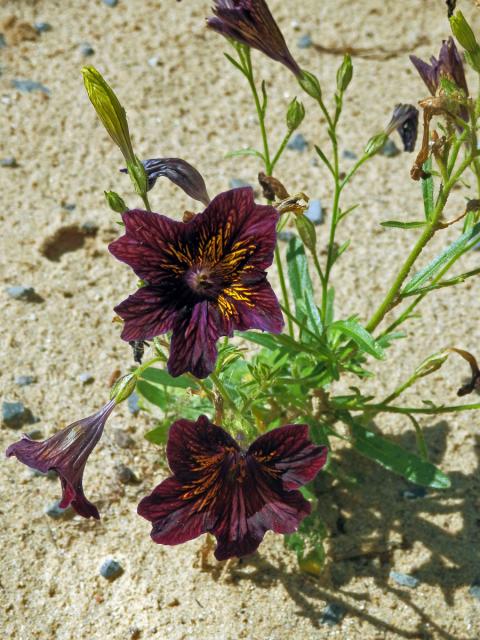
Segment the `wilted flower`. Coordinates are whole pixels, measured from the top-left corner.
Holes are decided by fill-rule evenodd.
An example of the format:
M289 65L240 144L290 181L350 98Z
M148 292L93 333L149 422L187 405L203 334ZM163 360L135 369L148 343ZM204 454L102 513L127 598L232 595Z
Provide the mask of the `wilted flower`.
M269 9L265 0L214 0L213 12L215 16L207 20L208 26L222 35L243 44L261 51L269 57L282 63L290 69L297 77L301 75L301 70L289 50L282 34Z
M430 60L430 64L413 55L409 56L411 61L417 70L432 95L435 96L440 86L440 81L443 76L454 82L457 87L463 90L467 96L468 91L462 59L457 49L453 38L449 36L448 40L444 41L441 47L438 60L433 55Z
M220 560L248 555L257 549L268 529L283 535L294 532L302 519L310 513L311 505L297 489L313 479L326 462L327 448L310 443L307 425L286 425L258 437L245 452L226 431L210 422L204 415L195 422L181 419L171 425L167 447L167 457L173 475L162 482L138 505L138 514L153 523L151 537L157 543L171 545L183 543L208 532L217 538L216 558Z
M210 200L203 177L193 166L184 160L179 158L158 158L142 161L148 180L147 191L151 190L159 177L165 177L178 186L188 195L206 205L210 202ZM127 169L121 169L122 172L127 173Z
M391 120L385 131L388 135L395 130L400 134L405 151L411 152L414 150L418 131L418 118L419 114L418 110L415 106L408 104L397 104L394 109Z
M231 336L235 330L259 329L275 333L282 332L283 320L277 299L266 278L265 269L272 264L276 239L276 224L280 215L273 207L255 204L251 187L227 191L217 196L204 211L187 223L175 221L160 214L134 209L123 214L126 234L109 245L110 252L118 259L128 264L146 284L114 309L125 322L122 337L126 341L151 339L173 329L168 369L172 376L177 376L187 371L200 378L206 377L213 371L217 355L216 342L220 336Z
M24 464L43 473L47 473L51 469L55 470L59 475L62 487L62 497L59 507L65 508L71 505L78 514L86 518L92 517L99 519L97 507L85 498L82 482L85 465L90 454L98 442L103 432L104 426L116 403L114 398L100 409L97 413L76 422L61 430L45 441L35 441L25 435L18 441L9 446L6 452L7 457L15 456Z

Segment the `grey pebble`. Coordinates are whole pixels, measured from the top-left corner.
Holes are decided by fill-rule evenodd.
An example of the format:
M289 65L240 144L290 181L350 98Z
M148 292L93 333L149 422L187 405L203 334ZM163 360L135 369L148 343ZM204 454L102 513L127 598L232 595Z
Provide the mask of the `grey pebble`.
M40 471L36 469L30 469L31 478L32 477L44 477L50 480L56 479L58 476L57 472L53 469L49 469L46 473Z
M379 153L384 156L389 158L394 157L400 154L401 150L396 146L394 141L390 139L388 139L382 148Z
M34 288L21 285L15 285L13 286L7 287L6 291L8 296L16 300L30 301L34 301L36 298L36 294Z
M122 463L120 463L115 466L115 471L117 475L119 481L123 484L135 484L139 481L135 473L128 467Z
M86 220L81 226L81 230L88 236L95 236L99 230L99 226L96 222Z
M30 80L25 80L13 79L11 82L11 86L21 92L26 93L30 93L36 91L42 92L47 95L50 95L50 90L46 86L39 82Z
M321 225L324 221L324 216L322 207L320 199L314 199L310 200L308 208L305 213L306 217L312 222L316 225Z
M62 203L62 208L67 211L72 212L76 209L76 204L74 203Z
M305 151L308 147L308 143L304 136L300 133L296 133L290 140L287 144L287 149L296 151L301 152Z
M72 508L69 506L65 509L59 507L60 501L56 501L50 505L45 508L44 513L53 519L59 519L72 517L74 513Z
M391 570L389 576L390 578L399 585L402 586L408 587L413 589L417 587L420 581L413 576L399 572Z
M3 401L2 406L2 421L6 426L17 430L26 424L34 424L36 421L31 412L22 402L13 402Z
M0 33L0 48L3 48L7 46L6 43L5 38L3 33Z
M358 158L357 154L354 152L348 149L346 149L342 151L342 157L345 159L349 159L354 160Z
M252 186L249 183L241 179L233 178L229 180L229 186L232 190L233 189Z
M108 6L111 7L116 7L118 3L118 0L103 0L103 3Z
M409 500L413 500L425 497L427 495L427 491L425 487L419 486L414 486L401 492L401 496L405 499Z
M296 236L296 235L293 231L286 230L278 232L277 237L279 241L285 242L289 242L290 240Z
M135 392L133 392L129 397L127 401L127 405L129 410L132 415L136 415L140 412L139 395Z
M124 571L122 567L119 562L113 559L109 558L104 560L99 569L100 575L108 580L114 580L120 576L121 576Z
M14 168L18 167L18 164L16 158L12 156L8 156L0 159L0 166L7 168Z
M302 49L306 49L311 47L313 43L311 36L309 34L305 34L301 36L298 38L297 43L298 48Z
M480 600L480 578L476 578L473 582L469 589L469 594L475 598L479 600Z
M152 67L157 67L159 62L159 61L158 57L152 57L148 59L148 65Z
M78 379L83 385L88 385L94 382L94 377L91 373L87 372L81 372L83 373L79 374Z
M87 57L91 56L95 54L95 50L93 48L89 43L85 42L80 45L79 49L82 56Z
M33 375L20 375L15 378L15 382L17 385L21 387L28 386L36 382L37 378Z
M327 604L322 613L320 621L322 625L323 624L330 626L334 626L340 623L345 615L345 609L341 605L334 603L330 604Z
M52 25L47 22L39 21L34 23L34 27L38 34L39 33L44 33L52 30Z
M131 436L125 431L120 429L113 429L113 439L115 443L119 448L126 449L132 448L134 446L135 442Z

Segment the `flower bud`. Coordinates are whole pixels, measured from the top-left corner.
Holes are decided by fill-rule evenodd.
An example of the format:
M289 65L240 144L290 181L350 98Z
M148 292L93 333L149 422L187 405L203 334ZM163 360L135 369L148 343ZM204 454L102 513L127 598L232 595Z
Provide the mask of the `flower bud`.
M303 214L296 216L295 221L298 232L303 243L307 248L310 252L315 253L316 249L316 245L317 239L315 226L313 222Z
M413 379L417 379L421 377L427 376L436 371L442 366L447 359L449 355L448 350L443 350L445 351L435 353L428 357L416 368L414 372Z
M372 156L382 149L388 139L388 135L384 131L374 135L367 143L364 150L365 155Z
M302 122L305 116L305 109L302 103L297 100L296 96L291 102L288 108L286 120L287 122L287 129L291 132L298 128Z
M104 193L107 204L112 210L118 213L123 213L128 210L128 208L125 203L123 199L115 192L111 191L105 191Z
M127 162L135 162L135 158L130 137L127 119L125 111L115 94L99 72L92 66L87 66L82 68L85 87L90 100L105 128L113 140L121 150Z
M116 404L118 404L127 399L134 391L136 386L137 380L135 373L131 373L123 376L118 379L114 384L110 393L110 398L115 400Z
M341 64L337 71L337 88L340 93L345 92L347 88L351 81L353 74L353 67L350 55L346 53Z
M479 47L474 34L470 26L461 11L457 11L455 15L450 18L450 23L453 34L462 47L471 54L475 53L479 48Z
M148 177L146 173L145 169L141 161L136 157L134 157L134 161L130 162L127 161L127 167L128 173L131 179L134 186L136 192L140 195L145 194L148 190Z
M320 84L316 76L305 70L302 70L300 75L297 78L300 85L303 90L309 95L316 100L321 100L322 94Z
M465 51L465 59L468 64L477 72L480 73L480 47L478 47L476 51L471 53L467 51Z

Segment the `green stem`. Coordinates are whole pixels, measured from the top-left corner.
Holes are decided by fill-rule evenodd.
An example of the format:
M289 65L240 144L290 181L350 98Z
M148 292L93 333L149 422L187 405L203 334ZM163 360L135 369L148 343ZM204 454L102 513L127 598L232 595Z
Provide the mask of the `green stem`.
M429 460L428 451L424 435L422 429L420 425L413 415L407 414L413 425L415 430L416 436L417 447L422 458L427 461Z
M367 411L372 409L380 413L384 412L402 414L417 414L434 415L444 413L452 413L465 411L478 410L480 409L480 403L476 403L472 404L462 405L426 407L425 408L419 407L402 407L380 404L364 405L363 410Z
M223 399L226 406L235 413L238 413L238 409L236 405L230 396L223 383L220 379L217 373L211 373L210 377L212 381L215 385L220 394Z
M281 156L287 145L293 133L293 130L289 130L285 136L279 148L272 161L271 162L271 171L272 173L274 169Z
M275 260L278 273L283 300L285 308L288 310L289 314L291 314L291 309L289 297L282 262L281 254L277 243L275 250ZM287 321L288 331L290 336L294 338L294 333L293 324L290 315L287 315Z
M262 139L264 151L265 168L267 175L271 175L272 167L270 157L270 153L264 115L260 101L253 74L253 69L251 59L250 49L248 47L245 58L246 64L246 76L250 86L254 100L258 118Z
M151 209L147 193L141 194L141 196L144 203L145 207L147 211L151 211Z

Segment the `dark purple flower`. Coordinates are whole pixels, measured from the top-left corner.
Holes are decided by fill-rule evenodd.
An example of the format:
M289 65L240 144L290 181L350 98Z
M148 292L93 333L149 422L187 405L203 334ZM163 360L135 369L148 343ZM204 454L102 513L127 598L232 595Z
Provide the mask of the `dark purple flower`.
M43 473L47 473L51 469L55 470L59 475L62 487L62 497L59 507L65 508L71 505L78 514L86 518L92 517L99 519L97 507L87 500L84 494L82 482L85 465L89 456L101 437L105 424L117 401L111 400L95 414L69 425L45 441L35 441L24 435L22 439L10 445L6 451L6 457L15 456L24 464Z
M205 206L209 204L210 200L203 177L196 168L181 158L158 158L142 161L147 176L148 182L147 191L151 190L159 177L165 177L178 186L192 198L202 202ZM120 170L126 174L128 169L124 168Z
M392 131L396 130L399 134L402 140L404 147L404 151L412 152L414 150L418 131L418 118L419 114L418 110L415 106L408 104L397 104L394 109L391 120L385 131L389 136Z
M130 265L136 274L147 283L114 309L125 322L122 337L126 341L150 339L173 330L168 370L175 377L187 371L202 379L213 371L217 355L216 342L220 336L231 336L234 330L258 329L275 333L282 332L283 320L277 299L266 278L265 269L272 264L276 239L276 225L279 215L274 207L254 204L252 188L239 188L217 195L204 211L187 223L175 221L160 214L134 209L123 214L126 234L109 245L110 252L118 259Z
M441 77L443 76L452 81L468 95L468 91L462 59L457 49L453 38L449 37L446 41L444 40L440 51L438 61L433 55L430 60L430 64L413 55L409 56L411 61L417 70L432 95L435 96L440 86Z
M167 457L173 475L165 480L140 502L137 512L152 523L151 537L157 543L171 545L183 543L208 532L217 538L215 557L219 560L251 554L257 549L268 529L281 534L294 533L302 519L310 513L311 505L297 489L313 479L326 462L327 448L313 444L308 440L308 425L286 425L258 437L245 452L226 431L210 422L204 415L195 422L182 419L171 425L167 447Z
M215 15L207 20L208 26L225 37L230 38L240 43L259 50L271 58L282 63L290 69L297 77L301 75L301 70L288 48L284 38L267 5L266 0L214 0L213 11Z

